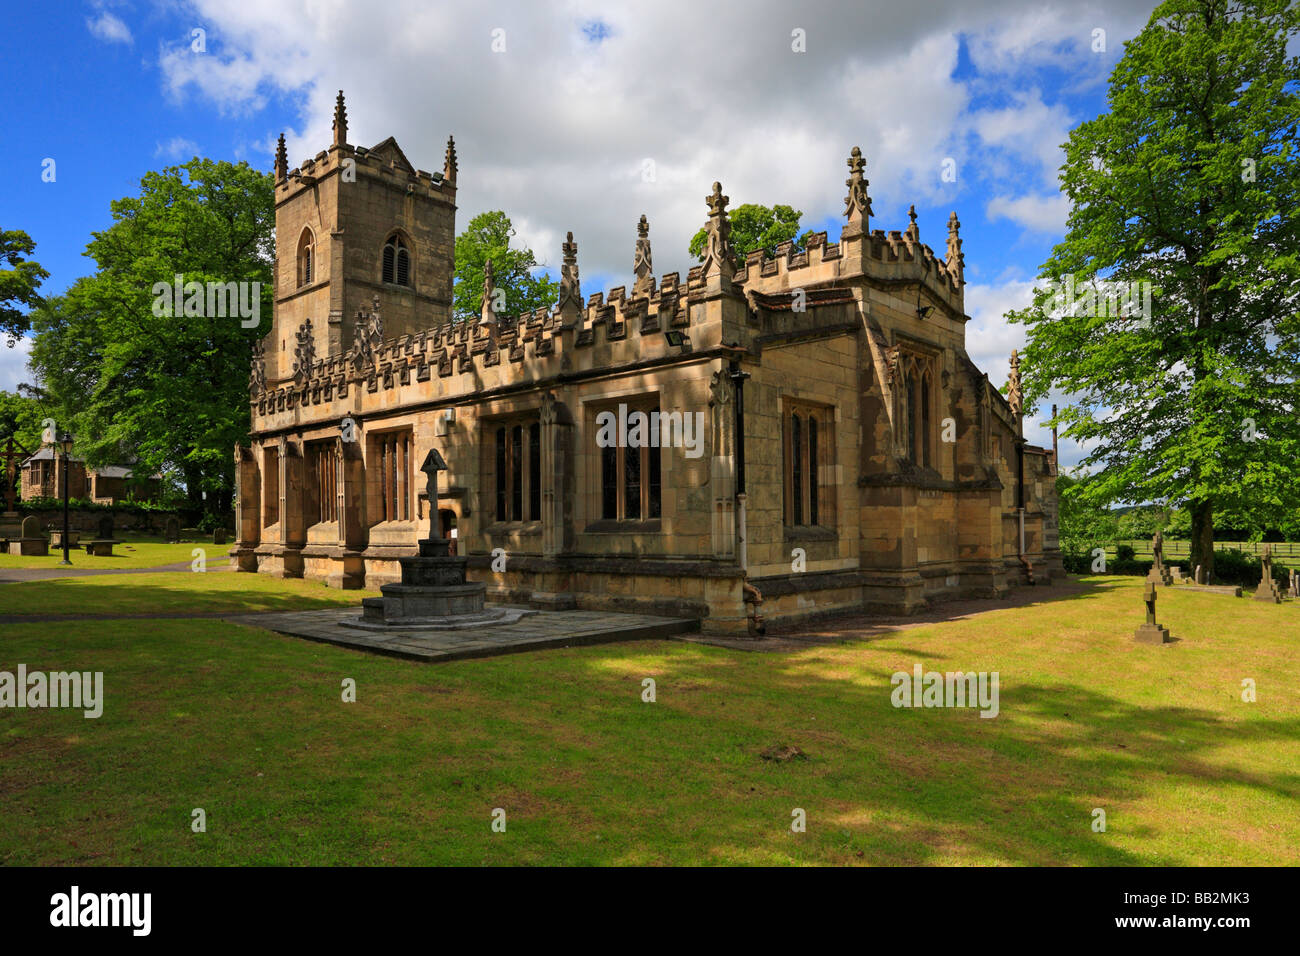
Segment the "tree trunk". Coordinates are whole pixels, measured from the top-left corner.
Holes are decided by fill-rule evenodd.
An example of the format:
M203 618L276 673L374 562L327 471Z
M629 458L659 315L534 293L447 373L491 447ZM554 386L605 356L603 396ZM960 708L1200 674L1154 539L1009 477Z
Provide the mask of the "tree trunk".
M1190 508L1191 516L1190 569L1194 575L1197 565L1203 567L1207 582L1213 577L1214 569L1213 502L1209 500L1193 501Z

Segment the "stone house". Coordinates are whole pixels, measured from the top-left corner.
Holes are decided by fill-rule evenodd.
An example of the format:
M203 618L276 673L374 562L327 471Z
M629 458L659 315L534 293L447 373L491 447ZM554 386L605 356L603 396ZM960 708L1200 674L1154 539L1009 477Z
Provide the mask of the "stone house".
M68 461L67 478L69 498L90 500L100 505L116 505L131 500L155 500L161 491L161 481L156 476L142 483L133 479L133 471L129 466L113 465L88 469L84 461L74 456ZM64 493L64 469L60 451L47 442L34 454L22 462L20 472L20 499L25 500L41 497L61 499Z
M905 231L872 230L864 160L856 147L849 158L844 226L837 243L818 233L797 253L790 244L737 261L731 246L726 197L716 182L708 198L706 259L687 273L655 277L645 217L632 246L633 285L581 298L576 240L564 242L560 299L553 308L519 316L496 315L489 270L479 322L451 321L457 156L450 139L440 174L416 169L391 137L371 149L350 145L341 93L331 146L291 171L281 139L275 162L277 248L274 325L254 354L250 384L252 446L236 448L238 535L231 559L237 569L371 588L399 579L398 557L413 553L433 521L470 559L470 578L487 583L490 599L554 608L575 606L701 617L708 632L746 632L760 613L769 622L853 609L906 613L952 597L1002 596L1009 588L1060 574L1054 455L1023 440L1017 360L1008 400L966 356L960 223L951 216L944 259L921 242L914 212ZM432 502L419 466L435 447L449 464Z

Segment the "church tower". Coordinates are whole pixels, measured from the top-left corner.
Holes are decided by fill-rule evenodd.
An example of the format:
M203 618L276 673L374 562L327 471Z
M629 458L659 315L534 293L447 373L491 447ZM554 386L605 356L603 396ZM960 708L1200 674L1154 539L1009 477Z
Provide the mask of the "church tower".
M392 136L370 149L349 144L346 108L341 90L336 102L331 146L289 170L283 134L279 140L275 163L276 259L274 320L264 344L268 387L292 380L299 342L310 342L316 360L337 356L351 349L359 311L369 314L377 301L386 339L447 323L451 317L457 163L454 142L449 138L443 172L431 173L414 168Z

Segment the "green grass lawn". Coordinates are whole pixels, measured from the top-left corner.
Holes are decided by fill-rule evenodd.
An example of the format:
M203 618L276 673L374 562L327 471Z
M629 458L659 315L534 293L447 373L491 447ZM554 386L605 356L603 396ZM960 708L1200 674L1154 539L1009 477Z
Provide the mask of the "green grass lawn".
M0 584L0 615L38 616L45 614L144 615L153 614L226 613L303 610L360 604L362 597L378 595L379 591L341 591L303 580L279 580L260 574L185 571L135 574L127 576L108 575L52 579L41 581ZM0 670L5 658L0 655Z
M1300 864L1300 696L1296 671L1300 603L1273 605L1175 589L1160 590L1159 617L1181 641L1162 647L1136 645L1131 632L1143 618L1139 578L1092 578L1078 596L787 654L751 653L673 641L607 645L430 665L363 654L212 620L0 625L0 670L103 670L106 701L102 719L60 710L0 710L0 861L12 864L1151 864ZM314 585L228 573L71 580L0 586L7 607L25 591L51 606L90 605L143 585L141 603L156 600L164 577L197 608L243 593L251 609L274 597L358 600ZM982 720L975 709L894 709L889 676L920 661L928 671L998 670L1001 680L1000 716ZM759 755L771 745L799 746L808 757L775 764ZM191 809L207 811L207 833L190 832ZM1242 678L1257 682L1258 703L1241 702ZM498 806L507 813L506 833L491 832L491 814ZM793 809L807 811L807 833L790 832ZM657 681L657 703L640 700L645 677ZM343 679L356 680L357 702L340 701ZM1107 813L1106 833L1091 830L1094 807Z
M116 537L122 542L114 545L114 555L98 557L87 554L85 550L70 549L69 558L74 568L109 569L130 569L147 568L193 560L192 552L196 548L204 549L206 562L211 566L228 562L229 545L213 545L210 540L170 544L157 537L149 537L120 533ZM43 556L0 553L0 570L16 568L58 568L63 556L62 549L51 548L49 554ZM82 534L80 539L82 543L93 538L94 534Z

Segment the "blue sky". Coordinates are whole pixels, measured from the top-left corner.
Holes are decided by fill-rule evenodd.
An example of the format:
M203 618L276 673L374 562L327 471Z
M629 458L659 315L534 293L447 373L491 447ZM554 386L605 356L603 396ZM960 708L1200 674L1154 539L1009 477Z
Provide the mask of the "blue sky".
M446 135L456 134L461 168L459 226L485 209L504 208L542 261L554 266L566 230L577 236L584 294L629 282L636 218L649 215L657 272L686 271L688 238L705 220L704 196L717 178L734 203L787 203L804 211L804 225L839 236L848 150L862 145L878 229L903 229L914 202L923 240L943 254L949 211L960 216L967 267L968 352L996 383L1005 380L1008 354L1024 334L1000 320L1004 310L1024 304L1033 275L1062 233L1066 210L1054 179L1068 129L1103 110L1108 71L1149 14L1150 5L1126 3L970 3L817 5L804 9L758 0L701 23L692 3L671 0L639 11L579 0L554 6L504 3L475 7L409 2L374 5L319 0L162 2L101 0L12 6L0 42L9 147L0 154L0 227L27 231L38 242L35 257L51 274L42 292L56 294L94 267L82 254L92 232L111 223L110 201L134 193L144 172L200 154L269 169L275 136L287 133L291 166L327 145L334 94L347 91L352 142L370 145L394 134L417 166L440 170ZM23 345L0 351L0 389L27 379ZM55 160L55 182L41 181L45 160ZM1049 434L1030 421L1030 440L1050 441ZM640 174L649 158L657 173L650 183ZM1078 459L1078 449L1062 446L1064 464ZM949 159L957 181L941 177Z

